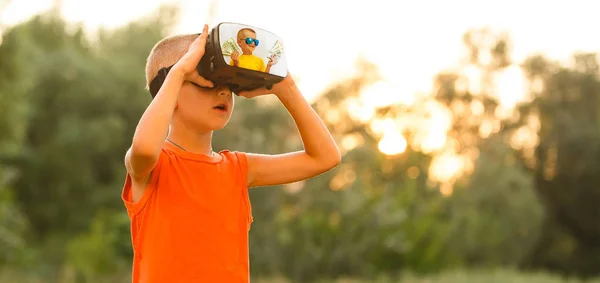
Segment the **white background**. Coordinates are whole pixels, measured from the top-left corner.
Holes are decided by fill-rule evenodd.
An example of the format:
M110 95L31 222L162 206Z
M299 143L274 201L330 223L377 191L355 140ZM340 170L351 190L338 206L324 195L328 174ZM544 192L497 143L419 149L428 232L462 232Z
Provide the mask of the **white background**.
M251 26L233 23L228 23L220 25L219 29L219 39L221 44L232 37L237 43L237 34L240 29L245 28L252 28L256 33L256 37L259 41L259 44L254 51L253 55L261 57L266 65L268 61L267 56L268 56L268 52L276 42L278 40L283 44L283 40L274 34L263 29ZM278 76L285 77L287 70L287 62L285 54L285 46L282 57L277 64L273 65L270 70L270 73ZM230 63L230 56L224 56L225 62Z

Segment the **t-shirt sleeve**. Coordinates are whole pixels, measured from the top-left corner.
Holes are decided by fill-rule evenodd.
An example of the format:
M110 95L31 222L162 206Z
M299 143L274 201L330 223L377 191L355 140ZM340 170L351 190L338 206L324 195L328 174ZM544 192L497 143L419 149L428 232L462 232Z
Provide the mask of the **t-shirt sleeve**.
M132 217L136 215L143 210L148 200L154 192L159 175L164 161L168 157L164 151L161 151L159 158L155 167L152 171L147 186L141 199L136 202L133 202L132 189L132 178L127 171L121 197L127 210L129 216Z
M240 176L240 181L245 189L247 189L247 177L248 169L247 158L246 153L242 152L235 152L238 167Z
M252 208L248 192L247 180L248 166L246 153L242 152L235 152L237 163L239 170L243 197L245 201L247 209L248 223L247 221L248 226L248 230L250 230L251 223L253 222Z

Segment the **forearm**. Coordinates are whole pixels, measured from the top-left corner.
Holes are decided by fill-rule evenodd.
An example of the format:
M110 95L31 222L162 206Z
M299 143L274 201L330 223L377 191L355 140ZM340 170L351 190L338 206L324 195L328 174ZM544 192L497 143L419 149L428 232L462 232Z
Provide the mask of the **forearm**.
M311 106L302 95L296 85L287 86L278 93L277 96L293 118L298 128L306 153L313 158L317 159L326 163L330 161L334 163L339 162L340 156L340 152L335 142L326 126Z
M143 114L136 128L133 139L132 150L132 155L147 156L158 156L164 142L172 117L179 93L183 83L184 77L183 73L176 70L172 69L167 76L161 88Z

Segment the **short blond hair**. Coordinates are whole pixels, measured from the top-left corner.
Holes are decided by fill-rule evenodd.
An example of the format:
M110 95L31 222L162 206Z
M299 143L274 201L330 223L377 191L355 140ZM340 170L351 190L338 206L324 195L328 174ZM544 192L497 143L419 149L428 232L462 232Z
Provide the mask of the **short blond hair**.
M254 33L254 35L258 35L257 34L254 29L248 28L243 28L239 30L237 34L237 38L240 39L245 39L243 38L244 34L244 31L248 31Z
M197 34L185 34L181 35L176 35L167 37L159 41L152 49L147 59L145 70L146 84L146 88L149 88L150 83L157 75L159 70L162 68L171 66L178 62L187 52L191 43L200 35Z

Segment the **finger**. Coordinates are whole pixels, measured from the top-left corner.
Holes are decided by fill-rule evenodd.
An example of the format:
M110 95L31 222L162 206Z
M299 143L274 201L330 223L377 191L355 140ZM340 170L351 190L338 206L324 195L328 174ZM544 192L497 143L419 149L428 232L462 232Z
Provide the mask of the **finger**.
M269 91L264 88L260 88L256 89L247 91L243 91L239 92L239 95L242 96L250 98L253 97L269 93Z
M203 87L212 88L214 87L214 83L208 80L201 76L197 75L198 76L194 76L190 81Z
M206 42L208 34L208 25L205 25L203 31L192 43L188 51L194 55L194 59L198 59L199 60L204 53L205 49Z
M207 26L206 24L201 34L198 36L196 38L192 43L189 48L190 50L193 49L200 47L202 47L203 48L206 41L208 35Z

